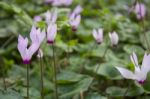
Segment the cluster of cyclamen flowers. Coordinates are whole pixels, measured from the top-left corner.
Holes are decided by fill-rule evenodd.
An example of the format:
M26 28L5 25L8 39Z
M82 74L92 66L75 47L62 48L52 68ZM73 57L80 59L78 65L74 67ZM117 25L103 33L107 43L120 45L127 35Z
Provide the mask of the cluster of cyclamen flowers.
M150 54L146 53L145 54L143 58L142 64L141 67L138 63L138 60L136 54L135 55L134 51L130 57L131 60L134 65L134 72L133 72L121 67L116 67L116 69L120 72L123 77L127 79L131 79L136 81L141 84L143 84L145 81L147 77L147 74L150 70L150 65L149 67L150 63L150 60L149 62L150 58ZM136 3L130 10L129 8L129 12L134 12L138 20L140 20L144 19L144 18L146 14L146 8L144 4L142 3L136 2Z
M45 38L46 36L47 40L48 45L49 44L53 44L57 33L57 26L56 22L57 18L57 12L53 11L54 12L47 11L45 14L45 20L47 24L47 28L45 33L44 29L42 32L40 28L35 28L37 27L33 26L32 27L30 34L31 43L29 47L28 45L28 41L29 41L27 37L24 38L22 35L19 35L18 40L18 49L20 53L23 60L24 65L25 64L29 64L33 54L35 53L39 50L40 50L40 46L42 42ZM68 21L71 26L73 31L76 31L78 26L79 26L81 18L81 15L80 14L82 11L83 10L82 7L78 5L70 14L69 17L69 21ZM39 16L37 16L33 19L37 22L42 20L43 19ZM39 51L40 52L42 51Z
M150 63L150 54L145 53L144 57L143 58L142 66L139 66L137 57L135 53L133 51L133 53L130 57L132 62L134 65L134 70L135 68L134 72L132 72L124 68L120 67L115 67L121 74L124 78L128 79L132 79L137 81L138 83L143 84L145 82L147 75L147 74L150 70L150 65L149 67ZM93 33L93 36L98 44L101 44L103 41L103 29L97 29L99 30L94 29L92 33ZM109 36L111 41L111 45L113 46L117 46L119 38L116 32L112 32L114 33L109 33Z
M95 30L97 29L93 29L93 33L92 31L93 36L98 44L101 44L103 41L103 29L99 28L101 29ZM110 32L109 35L109 37L111 41L111 46L115 47L116 46L117 46L119 39L118 34L115 32Z

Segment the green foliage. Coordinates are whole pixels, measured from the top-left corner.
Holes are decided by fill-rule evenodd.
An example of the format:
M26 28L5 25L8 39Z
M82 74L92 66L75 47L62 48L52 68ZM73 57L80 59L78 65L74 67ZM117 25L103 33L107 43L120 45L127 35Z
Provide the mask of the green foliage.
M150 33L149 26L150 28L149 18L150 0L140 0L147 5L147 15L144 21L145 29L142 29L142 22L137 20L133 13L133 17L127 10L127 6L131 6L135 0L75 0L71 6L65 7L64 6L58 7L53 7L50 5L43 4L43 0L0 0L0 63L0 99L25 99L26 93L26 66L22 64L21 56L19 54L17 50L17 39L19 34L21 34L28 37L29 35L32 24L44 30L47 26L44 19L44 13L48 10L58 10L58 18L57 22L58 26L58 31L56 39L55 49L56 53L56 61L58 72L57 79L58 87L58 91L60 99L79 99L83 93L84 99L108 99L108 97L111 99L121 99L124 95L127 89L129 84L132 84L125 96L130 97L134 99L149 99L150 87L149 85L150 81L150 75L148 75L147 79L143 85L140 85L133 81L129 80L128 79L125 83L123 78L120 74L116 69L115 66L122 66L129 69L134 70L133 65L130 61L129 56L133 51L136 52L139 58L139 63L142 63L143 56L145 51L149 52L147 47L145 33L150 47ZM54 99L54 91L53 72L54 72L53 68L52 47L46 43L46 39L41 47L44 53L43 61L44 65L44 91L45 99ZM40 99L40 72L39 60L35 57L33 57L33 60L30 66L30 93L31 99ZM80 4L84 9L82 13L81 12L82 18L81 23L76 32L72 32L70 26L68 22L68 15L77 4ZM93 28L104 28L104 42L99 45L97 44L92 36L92 32ZM115 31L119 34L119 45L115 48L111 47L109 38L107 33ZM42 21L35 23L33 19L35 15L40 15L43 19ZM8 90L4 93L2 76L6 77L6 83Z

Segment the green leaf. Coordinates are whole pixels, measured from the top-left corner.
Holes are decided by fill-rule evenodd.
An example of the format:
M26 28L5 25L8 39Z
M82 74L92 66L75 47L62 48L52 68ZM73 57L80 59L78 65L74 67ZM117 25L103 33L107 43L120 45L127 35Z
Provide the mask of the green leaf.
M57 75L57 82L60 84L65 84L74 83L82 79L83 77L84 76L73 72L67 71L61 71L61 73Z
M94 93L90 93L84 97L86 98L84 99L107 99L107 97L102 96L98 93L96 93L92 92Z
M117 80L118 79L122 79L122 76L121 78L120 74L114 66L118 66L114 64L115 65L111 65L114 63L105 63L97 66L99 66L99 67L97 71L97 73L104 76L109 79ZM97 67L96 66L96 68L97 68Z
M141 87L138 87L134 85L132 86L128 89L128 92L127 89L128 88L113 87L115 86L111 87L110 87L106 89L106 93L113 97L119 97L124 96L125 93L127 90L127 92L125 96L134 96L140 95L145 92L144 91Z
M4 93L1 89L0 94L0 99L24 99L19 93L9 89L5 92Z
M76 94L80 94L78 93L83 92L87 90L88 90L89 87L93 80L93 78L89 77L87 78L85 78L74 84L73 84L66 86L65 85L65 90L63 87L63 91L62 89L63 93L60 97L62 98L66 98ZM70 89L70 90L69 91L69 89ZM68 91L65 91L66 90ZM65 93L64 94L64 92L65 92Z

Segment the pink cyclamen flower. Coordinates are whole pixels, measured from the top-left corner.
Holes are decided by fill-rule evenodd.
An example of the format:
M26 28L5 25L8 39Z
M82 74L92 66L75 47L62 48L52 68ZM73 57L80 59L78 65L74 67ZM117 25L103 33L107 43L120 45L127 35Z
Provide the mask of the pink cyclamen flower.
M36 15L38 16L34 16L33 20L36 22L38 22L42 20L41 16L40 16Z
M48 11L45 13L46 23L48 24L55 23L57 19L57 12L56 11L52 12Z
M134 12L136 15L137 19L139 19L139 20L144 18L146 14L146 9L145 5L141 3L137 3L134 8Z
M74 13L73 17L70 18L69 22L72 27L72 30L75 31L76 31L79 25L81 20L81 16L79 15L75 15Z
M28 39L26 38L24 38L20 35L19 34L18 41L18 45L17 46L23 60L24 65L25 64L29 64L31 60L32 56L38 49L39 45L38 45L34 43L33 42L29 48L27 48L28 44Z
M99 30L94 29L92 33L93 35L93 36L98 44L101 44L103 41L103 29L97 29Z
M119 38L117 33L115 32L111 32L113 33L109 33L109 35L111 42L112 47L113 46L117 46L118 42L119 42Z
M57 25L55 24L49 24L47 30L47 41L49 44L53 44L57 33Z
M134 72L133 72L121 67L116 67L117 69L121 74L124 78L128 79L132 79L137 81L138 83L143 84L147 77L147 74L150 70L150 65L149 67L150 61L149 62L150 58L150 54L145 53L144 57L143 58L142 66L139 66L137 57L135 53L133 51L133 53L130 57L132 62L134 65Z
M28 48L28 39L26 38L24 38L20 35L19 34L18 41L18 49L20 53L23 60L24 65L25 64L29 64L33 55L39 48L41 44L44 39L46 34L44 33L46 32L41 32L40 29L36 29L36 27L32 26L31 32L30 33L30 37L32 42L30 46Z
M30 38L32 42L33 43L37 43L39 46L39 48L46 35L46 33L45 32L40 30L40 28L36 29L35 25L34 27L33 25L30 33Z
M72 27L72 30L75 31L76 31L78 26L79 26L81 19L81 15L80 14L83 10L83 9L79 4L71 13L69 16L69 23Z

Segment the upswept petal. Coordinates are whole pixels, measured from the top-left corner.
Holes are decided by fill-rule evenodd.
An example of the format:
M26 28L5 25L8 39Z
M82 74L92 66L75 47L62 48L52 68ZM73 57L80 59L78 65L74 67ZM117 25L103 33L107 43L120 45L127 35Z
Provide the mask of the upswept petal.
M134 65L134 66L138 66L138 59L136 54L135 53L134 51L131 56L130 54L130 58L132 62Z
M55 23L57 19L57 12L55 10L52 14L52 18L51 19L52 23Z
M120 67L115 67L121 74L124 78L129 79L134 79L135 81L135 75L133 74L134 73L124 68Z
M145 53L144 57L143 58L142 66L141 67L141 71L147 74L150 70L150 54Z
M73 13L77 14L76 15L81 13L83 10L83 8L79 5L74 9Z
M103 40L103 29L101 28L99 29L98 30L98 34L99 40L100 38L102 42Z
M44 30L40 33L39 37L40 41L40 44L45 38L46 34Z
M47 24L49 24L51 20L52 15L50 11L47 11L45 14L45 16L46 20L45 20Z
M28 44L28 39L27 38L23 38L20 34L18 38L18 43L17 47L19 52L20 53L22 58L23 58L25 54L25 50Z
M51 11L47 11L45 14L46 20L47 25L48 24L53 23L55 23L57 19L57 12L55 11L51 12L53 11L49 12Z
M113 34L112 38L113 36L113 41L115 45L119 43L118 42L119 38L117 33L115 32L113 32L112 36Z
M55 38L57 33L57 25L55 24L49 24L47 30L47 40L50 41L54 41Z
M94 38L95 38L96 40L98 35L96 30L94 28L92 33Z
M30 54L32 56L36 51L37 53L38 48L39 50L40 44L38 43L32 43L28 49L29 56Z
M35 26L33 25L31 30L30 33L30 38L32 42L35 42L37 39L36 33L37 31Z
M70 25L77 28L80 23L81 19L81 17L82 16L78 15L74 18L76 19L70 20Z
M109 35L111 42L112 45L117 45L119 40L118 34L115 32L111 33L109 33Z
M97 29L93 29L93 33L92 31L93 36L97 42L97 43L101 43L103 40L103 29L99 28L101 29L95 30Z

